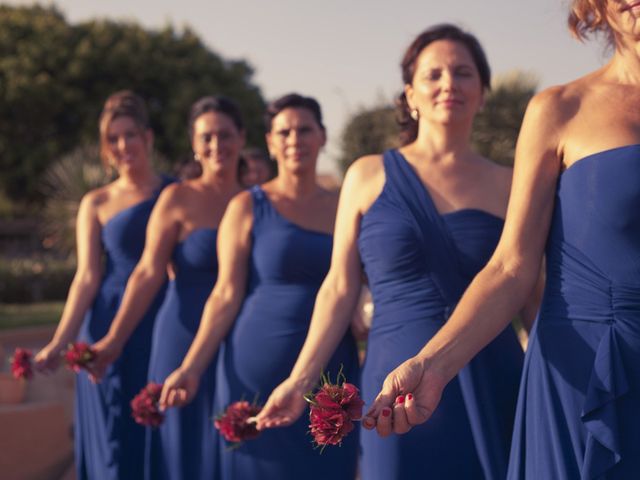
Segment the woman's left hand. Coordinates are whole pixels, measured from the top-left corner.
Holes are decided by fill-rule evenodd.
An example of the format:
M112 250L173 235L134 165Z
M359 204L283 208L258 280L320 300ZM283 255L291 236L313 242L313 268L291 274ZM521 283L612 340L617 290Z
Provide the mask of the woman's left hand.
M394 370L386 377L381 390L370 409L363 418L363 427L369 429L375 428L381 436L385 437L392 433L401 434L408 432L412 427L427 421L437 407L447 382L446 378L417 356L406 361Z
M119 358L122 351L122 346L107 335L100 340L91 346L91 347L95 353L95 358L88 366L90 380L95 383L99 383L104 376L108 367Z

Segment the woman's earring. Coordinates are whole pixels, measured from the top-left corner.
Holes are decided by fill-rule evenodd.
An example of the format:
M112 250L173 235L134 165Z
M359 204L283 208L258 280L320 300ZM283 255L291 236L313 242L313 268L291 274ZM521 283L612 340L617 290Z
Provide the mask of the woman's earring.
M418 121L419 117L419 113L417 109L415 108L414 108L410 110L410 114L411 118L415 121Z
M196 153L194 153L194 160L199 163L201 162L201 160L200 156Z

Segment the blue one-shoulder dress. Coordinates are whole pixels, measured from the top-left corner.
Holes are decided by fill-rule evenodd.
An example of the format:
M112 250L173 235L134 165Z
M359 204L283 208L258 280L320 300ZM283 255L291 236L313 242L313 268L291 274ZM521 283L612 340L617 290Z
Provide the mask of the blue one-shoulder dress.
M541 309L529 342L518 406L509 473L509 479L625 479L640 478L640 145L630 145L593 154L578 161L561 174L558 184L552 221L546 249L547 281Z
M145 432L144 428L136 424L131 416L130 401L146 383L153 327L156 314L164 296L164 287L158 294L142 320L125 346L120 358L108 368L100 385L91 383L86 372L82 371L77 375L75 415L75 458L78 480L139 480L143 475ZM92 306L82 324L78 340L92 344L99 340L107 333L120 304L129 277L141 257L144 247L147 222L161 189L172 181L163 177L161 188L155 191L151 197L119 212L103 226L101 236L103 248L106 258L104 275Z
M175 247L172 258L176 273L174 280L170 281L163 304L156 318L149 370L149 381L163 384L167 376L180 366L198 330L203 309L217 279L218 267L216 252L217 229L198 228ZM213 415L213 395L215 384L215 360L202 376L198 392L190 404L181 408L170 408L165 413L165 420L159 428L147 430L146 465L145 473L148 480L216 480L216 475L219 440L212 423Z
M297 358L306 337L317 292L329 269L332 244L332 236L299 227L283 217L277 212L262 189L255 187L251 190L253 206L252 246L247 294L233 328L229 334L220 353L216 392L218 410L230 403L242 399L264 403L274 388L287 378ZM222 448L222 478L226 480L249 479L274 480L324 479L354 480L357 457L357 431L346 437L341 447L329 446L322 453L313 447L308 430L308 415L304 415L290 427L264 430L258 438L244 442L238 449ZM341 365L348 380L356 384L358 376L358 363L355 343L351 335L347 334L339 345L327 368L334 379Z
M491 256L501 233L503 220L480 210L466 209L442 215L438 213L430 195L412 167L398 150L389 150L382 156L386 180L382 192L362 218L358 246L371 289L374 311L362 379L364 399L368 406L372 403L388 373L418 352L442 326L466 287ZM447 385L438 408L430 420L405 434L382 438L374 431L363 430L361 434L361 471L363 480L424 479L503 479L506 474L517 394L523 359L523 353L513 329L508 327Z

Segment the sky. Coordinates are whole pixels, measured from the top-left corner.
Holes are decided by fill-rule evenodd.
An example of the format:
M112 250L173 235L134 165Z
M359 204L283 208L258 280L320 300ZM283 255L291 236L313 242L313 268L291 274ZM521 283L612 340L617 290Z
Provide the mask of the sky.
M361 109L391 102L402 88L399 63L404 50L416 35L429 26L444 22L452 22L474 33L483 44L495 77L518 69L538 76L540 88L567 82L601 66L608 59L603 43L596 41L581 43L572 38L566 27L569 0L348 0L180 0L64 0L37 2L29 0L2 1L9 5L55 4L71 23L98 18L138 22L147 28L161 28L169 24L178 29L188 26L197 33L207 46L226 59L244 59L255 69L254 81L268 100L293 91L313 96L321 103L330 141L320 158L319 172L337 172L334 161L339 155L339 136L349 117Z

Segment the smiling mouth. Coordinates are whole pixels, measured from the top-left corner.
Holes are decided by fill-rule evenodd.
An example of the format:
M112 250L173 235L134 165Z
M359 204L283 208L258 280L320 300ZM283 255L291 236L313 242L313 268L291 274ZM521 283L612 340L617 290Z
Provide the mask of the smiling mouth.
M640 7L640 1L637 1L630 4L628 4L623 7L622 7L620 11L623 12L631 10L635 8Z

